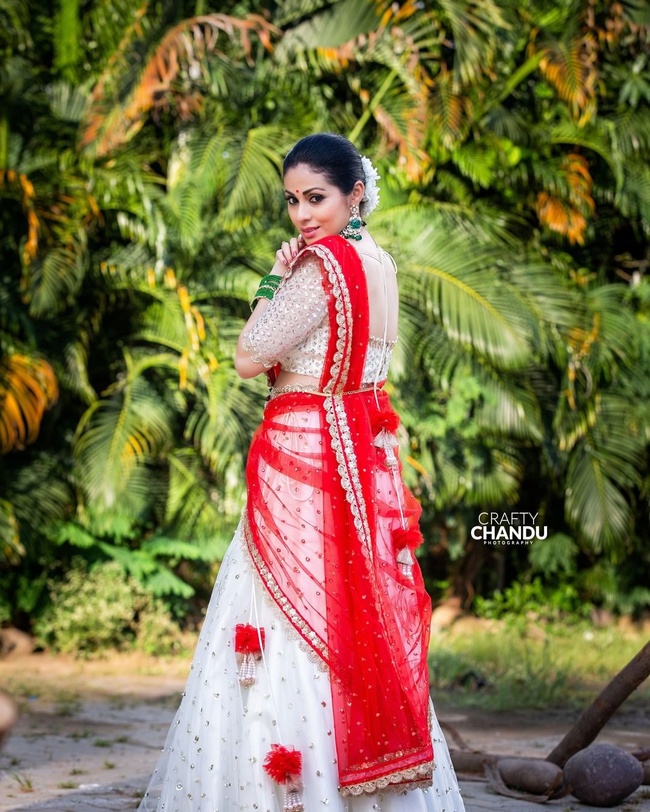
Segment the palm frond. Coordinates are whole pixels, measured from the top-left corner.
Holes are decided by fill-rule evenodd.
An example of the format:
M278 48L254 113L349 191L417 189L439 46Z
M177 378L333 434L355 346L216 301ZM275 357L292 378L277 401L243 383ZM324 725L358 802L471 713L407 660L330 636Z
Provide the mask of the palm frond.
M451 157L462 173L478 186L486 188L491 184L494 174L496 155L493 150L470 143L466 143L451 152Z
M297 25L291 25L291 18L286 9L282 9L280 19L285 29L285 33L277 49L276 55L279 60L286 61L293 60L298 52L310 49L335 50L355 39L360 35L375 31L380 21L390 4L384 0L340 0L323 8L312 9ZM337 60L342 56L338 53Z
M224 555L238 517L242 502L240 492L234 500L225 497L224 489L216 487L197 452L193 449L178 449L169 456L170 475L169 488L165 519L167 527L177 536L190 540L196 550L194 557L221 559Z
M642 221L646 236L650 233L650 169L645 161L630 161L625 165L623 182L616 195L615 201L625 217L638 218Z
M88 101L88 94L84 88L74 86L67 82L60 81L48 86L45 91L50 107L51 112L55 119L76 124L82 120Z
M52 366L44 359L18 354L0 357L0 452L5 454L14 449L20 449L35 441L38 435L45 412L58 399L59 393L58 382Z
M215 13L195 17L185 20L168 31L150 56L135 84L130 89L124 101L111 99L112 104L105 110L107 88L114 79L114 66L110 65L97 83L81 134L81 148L92 148L97 157L106 155L134 136L142 127L146 113L157 104L168 105L177 78L183 70L187 79L187 89L175 89L181 116L188 117L201 104L196 89L204 69L202 64L209 55L218 54L218 59L227 60L226 53L216 50L222 33L231 42L238 40L246 59L252 64L252 51L251 36L256 35L267 50L271 50L271 37L280 34L279 30L260 15L249 14L244 18Z
M584 358L592 370L594 375L603 375L609 378L615 376L617 371L629 365L634 357L638 334L638 325L631 312L623 304L627 291L624 285L610 284L596 287L587 294L587 302L592 315L591 325L586 326L583 334L585 338L573 342L574 351Z
M147 24L147 18L152 12L150 0L138 0L137 4L129 0L96 0L82 17L83 39L87 46L85 57L88 62L99 63L101 68L101 61L112 55L110 64L115 65L118 60L124 58L134 38L142 37ZM94 47L88 47L91 42Z
M480 507L488 505L514 504L517 498L523 471L523 465L519 456L501 449L492 448L488 459L484 465L472 471L470 481L466 484L467 490L466 503Z
M586 149L594 152L608 165L619 187L623 178L623 162L622 157L611 138L610 128L596 122L596 125L586 125L583 129L574 122L568 121L561 121L548 131L551 144L568 144Z
M585 538L589 545L597 552L618 547L631 531L632 510L625 496L608 476L604 462L591 447L582 446L572 457L571 462L567 470L566 481L567 488L566 509L567 518L571 524Z
M563 175L562 185L567 189L566 197L560 197L546 191L540 191L537 196L536 204L537 214L541 225L567 238L571 244L584 245L588 219L595 212L595 203L591 195L592 187L592 180L587 163L583 156L574 153L564 156L558 171Z
M522 440L531 443L540 443L543 437L543 429L540 405L535 394L525 380L518 381L502 376L498 378L477 367L474 373L480 381L482 389L482 402L476 411L477 424L487 436Z
M469 96L459 93L454 89L453 74L449 72L443 63L440 67L440 71L435 81L435 86L431 106L431 122L432 130L436 135L436 139L442 144L445 149L451 149L465 138L469 129L471 102Z
M416 302L439 324L443 326L449 337L462 346L470 347L478 354L484 356L502 368L517 368L529 361L532 351L530 329L522 315L518 298L505 280L501 279L495 268L495 255L492 249L474 245L469 252L467 243L462 237L446 234L432 225L425 229L411 244L409 261L403 264L402 291L406 298Z
M66 344L62 353L64 364L64 370L60 374L61 383L68 391L76 393L87 406L97 399L97 394L90 381L88 365L89 355L88 341L81 337Z
M244 140L232 139L227 158L227 162L230 173L227 192L226 204L220 216L223 227L227 230L241 227L241 220L248 223L254 213L263 209L267 200L278 192L283 153L286 148L286 135L279 127L268 125L249 129Z
M636 109L626 107L612 116L611 132L613 137L612 147L618 151L624 156L630 156L647 154L650 149L650 109L643 107Z
M491 67L499 46L498 31L502 36L509 27L501 6L491 0L440 0L440 6L444 12L451 30L447 33L447 37L454 50L454 91L459 91L462 85L468 85L475 81Z
M4 52L15 50L24 50L32 43L29 31L29 10L26 4L21 0L0 0L0 46Z
M11 469L11 479L5 478L4 491L7 499L11 503L20 533L21 544L28 548L30 557L34 555L34 547L41 540L44 528L54 521L60 520L71 507L73 503L73 494L65 471L61 470L61 463L55 456L44 453L34 454L29 453L29 465L21 465ZM37 548L39 555L41 550Z
M188 599L194 594L193 588L176 575L166 566L157 561L149 552L141 548L135 550L105 542L99 541L97 545L109 560L118 562L123 570L145 586L148 591L157 596L168 595L175 595Z
M4 499L0 499L0 564L8 564L12 565L17 563L25 553L25 549L20 540L19 526L11 502Z
M422 180L431 164L431 158L423 148L427 131L428 105L429 94L426 83L420 84L420 92L404 93L404 83L394 88L399 72L393 68L386 76L378 89L371 94L365 87L359 91L362 97L367 94L369 98L364 112L349 135L350 140L357 142L371 115L378 126L380 142L379 151L387 154L396 149L398 154L398 164L405 177L412 181Z
M531 328L534 332L536 351L541 359L553 358L560 367L565 365L570 336L578 324L585 322L588 317L587 304L568 278L567 270L539 261L535 256L525 261L514 260L508 263L504 271L513 283L516 294L522 300L522 307L531 318Z
M244 456L254 428L259 420L264 389L262 382L245 383L236 378L232 367L223 364L212 373L206 383L204 395L190 414L186 426L186 435L201 452L202 457L209 462L211 470L223 477L234 460Z
M598 72L591 55L593 48L592 35L588 33L572 36L568 39L544 43L541 49L543 55L540 61L540 71L567 104L571 113L581 126L587 123L594 115L596 108L596 86L598 79Z
M90 406L80 421L74 445L74 452L80 469L80 482L89 499L101 509L111 510L144 497L145 503L149 484L148 467L172 438L171 415L167 405L144 378L138 377Z
M88 267L87 240L87 232L79 230L76 234L62 235L61 241L55 246L43 249L33 262L26 264L25 271L26 292L25 297L29 302L31 314L36 317L50 316L64 308L69 298L79 291Z
M11 169L0 168L0 190L3 194L20 200L25 216L27 224L27 236L22 249L22 259L25 264L29 264L37 255L42 228L41 219L35 205L35 199L36 195L33 184L28 175L23 171L18 171Z
M612 555L621 555L631 534L633 511L631 494L640 484L646 462L644 434L625 398L604 392L594 403L594 418L582 425L581 437L570 450L566 478L567 483L565 509L568 520L594 551L608 550Z

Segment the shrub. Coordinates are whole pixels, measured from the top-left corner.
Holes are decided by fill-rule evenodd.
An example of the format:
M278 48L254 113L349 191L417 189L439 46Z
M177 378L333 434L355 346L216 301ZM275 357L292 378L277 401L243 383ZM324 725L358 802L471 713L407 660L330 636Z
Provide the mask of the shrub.
M54 651L84 657L100 654L109 649L121 650L138 648L152 654L169 654L180 644L180 632L163 606L147 593L135 579L127 575L117 562L105 562L88 569L86 562L81 559L76 559L62 581L49 582L48 587L51 602L36 623L34 631L39 642Z

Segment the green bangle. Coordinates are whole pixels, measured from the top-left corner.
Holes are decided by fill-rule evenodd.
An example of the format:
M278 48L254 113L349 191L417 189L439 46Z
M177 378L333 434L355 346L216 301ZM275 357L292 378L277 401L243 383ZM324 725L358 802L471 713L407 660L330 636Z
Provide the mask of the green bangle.
M264 298L271 300L274 296L283 278L282 276L270 274L263 277L260 282L256 293L250 304L251 310L252 310L259 299Z
M261 279L259 284L259 288L269 288L275 291L279 287L282 280L282 277L275 275L266 275Z
M263 277L260 284L270 283L277 287L281 282L283 278L282 276L273 274L269 274Z

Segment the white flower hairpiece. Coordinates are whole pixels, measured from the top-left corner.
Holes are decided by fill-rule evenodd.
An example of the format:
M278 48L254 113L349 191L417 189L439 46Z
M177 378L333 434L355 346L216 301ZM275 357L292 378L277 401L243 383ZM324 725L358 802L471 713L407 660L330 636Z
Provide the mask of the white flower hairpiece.
M379 202L379 194L378 181L380 177L377 171L370 160L365 156L361 156L362 167L363 165L365 191L360 206L360 211L363 218L367 217L376 207Z

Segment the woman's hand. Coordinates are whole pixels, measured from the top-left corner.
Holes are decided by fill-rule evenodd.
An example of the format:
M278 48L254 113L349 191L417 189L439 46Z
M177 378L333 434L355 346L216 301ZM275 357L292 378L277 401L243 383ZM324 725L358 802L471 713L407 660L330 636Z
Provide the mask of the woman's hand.
M274 274L283 275L291 262L304 247L305 243L301 234L300 236L292 238L288 241L283 241L281 246L276 253L276 262L271 272Z

